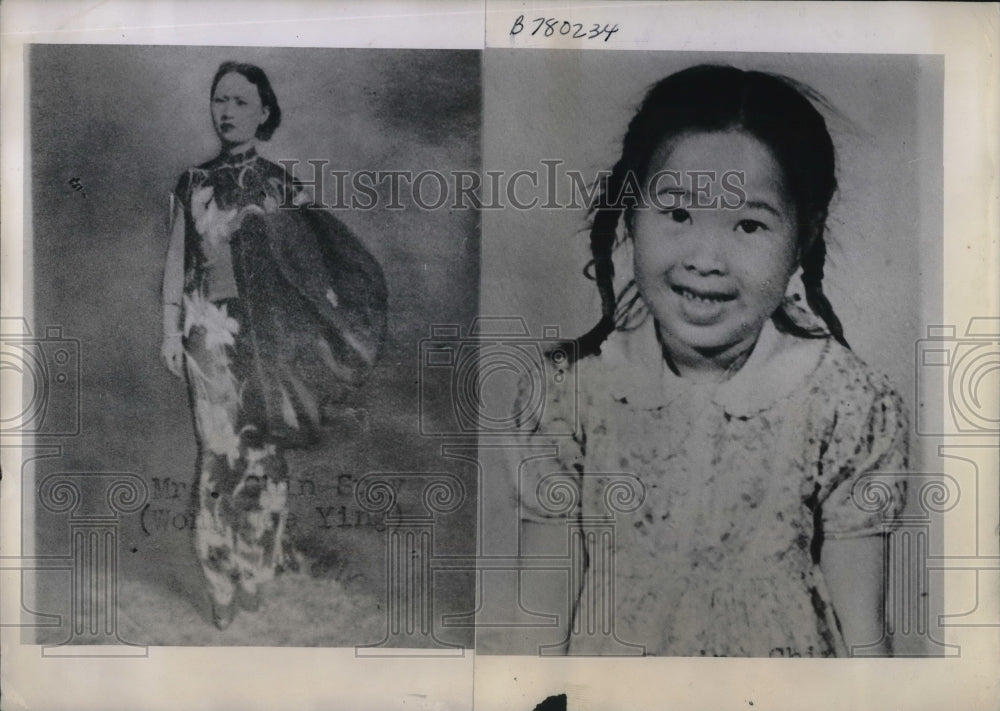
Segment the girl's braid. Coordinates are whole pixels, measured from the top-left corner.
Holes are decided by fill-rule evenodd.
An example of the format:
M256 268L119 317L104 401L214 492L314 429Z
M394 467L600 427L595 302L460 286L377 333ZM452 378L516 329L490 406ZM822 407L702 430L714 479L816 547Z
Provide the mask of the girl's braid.
M826 244L821 226L816 235L801 257L802 274L801 279L805 288L806 301L812 310L823 320L832 336L845 347L849 347L844 335L842 326L822 288L826 255Z
M612 255L617 242L617 228L624 209L618 202L624 180L624 162L620 160L614 167L610 175L603 179L595 203L590 234L590 247L592 258L587 267L586 273L594 279L601 299L601 319L592 329L576 340L577 358L599 354L601 345L615 328L616 322L617 299L613 283L615 273Z

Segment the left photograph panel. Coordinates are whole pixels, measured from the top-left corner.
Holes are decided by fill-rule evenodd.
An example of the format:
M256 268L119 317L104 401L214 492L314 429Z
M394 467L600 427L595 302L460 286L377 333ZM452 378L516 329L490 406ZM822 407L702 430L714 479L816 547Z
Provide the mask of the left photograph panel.
M5 343L18 346L27 385L18 427L33 439L22 470L23 554L43 562L21 594L33 620L23 641L69 649L77 645L292 646L351 647L373 656L408 647L449 654L474 646L475 565L477 510L476 442L435 435L455 417L449 379L425 378L421 354L443 325L472 323L479 310L480 224L476 188L481 160L481 53L476 51L64 45L31 45L27 51L25 315L17 335L5 323Z

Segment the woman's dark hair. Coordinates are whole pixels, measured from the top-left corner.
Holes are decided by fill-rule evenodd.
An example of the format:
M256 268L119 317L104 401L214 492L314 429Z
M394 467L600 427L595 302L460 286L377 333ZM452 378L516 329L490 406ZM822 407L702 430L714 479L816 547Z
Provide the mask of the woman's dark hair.
M584 273L595 281L603 303L600 323L577 340L577 357L599 353L601 344L627 317L627 312L638 299L634 280L619 294L614 293L612 253L618 244L617 225L624 215L626 226L630 226L635 201L632 187L645 185L652 156L659 146L686 133L734 130L744 131L767 145L784 172L784 182L796 211L803 285L808 305L824 321L830 335L847 346L840 323L822 289L826 249L824 235L829 204L836 189L834 147L825 122L813 102L827 104L816 92L787 78L771 74L715 65L699 65L670 75L651 87L627 129L621 155L609 174L601 177L591 212L590 248L593 256ZM809 338L827 335L799 326L781 307L773 317L777 327Z
M258 127L256 137L262 140L269 140L281 122L281 111L275 94L268 78L264 71L255 65L228 61L221 64L216 73L212 82L210 96L214 96L217 85L224 75L231 73L238 73L256 86L263 106L269 109L269 115L265 122Z

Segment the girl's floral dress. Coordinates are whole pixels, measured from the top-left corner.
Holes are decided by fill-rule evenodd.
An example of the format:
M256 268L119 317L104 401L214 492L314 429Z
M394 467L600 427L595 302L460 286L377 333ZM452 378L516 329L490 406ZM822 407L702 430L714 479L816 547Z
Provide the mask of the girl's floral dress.
M880 535L904 506L908 427L900 397L856 356L830 338L806 339L780 332L768 321L748 361L729 379L713 387L692 385L668 370L650 318L639 330L613 333L597 357L585 358L572 366L552 367L543 408L526 407L527 390L516 408L526 443L557 445L558 457L522 465L516 485L521 519L594 532L613 517L614 543L604 533L586 537L588 570L575 606L570 653L696 656L846 656L848 652L820 565L824 540Z
M377 263L346 227L330 214L308 208L304 194L282 168L259 157L252 148L239 156L224 155L183 173L173 194L183 207L185 223L185 277L182 304L186 374L199 449L195 547L214 604L229 605L238 589L253 597L259 585L272 577L283 559L283 535L287 512L288 472L282 450L312 442L317 438L321 406L360 384L375 359L385 333L386 285Z

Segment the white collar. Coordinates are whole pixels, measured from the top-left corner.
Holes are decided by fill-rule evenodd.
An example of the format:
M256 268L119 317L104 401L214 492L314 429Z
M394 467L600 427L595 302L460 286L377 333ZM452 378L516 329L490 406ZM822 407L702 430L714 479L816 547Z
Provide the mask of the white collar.
M817 367L831 339L827 338L806 339L780 332L770 319L765 322L754 348L744 365L728 379L720 383L708 385L692 384L671 371L663 358L661 345L655 333L654 320L648 316L639 327L631 331L614 331L604 344L599 359L610 378L610 390L613 397L643 409L654 409L662 406L683 389L706 387L711 390L710 398L732 416L747 417L767 409L780 400L794 393Z

